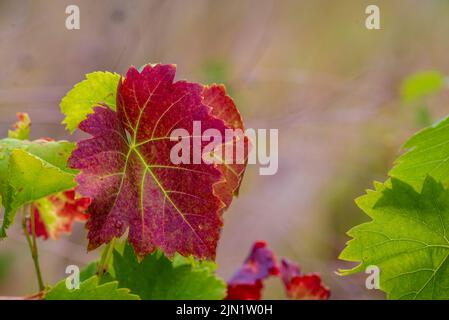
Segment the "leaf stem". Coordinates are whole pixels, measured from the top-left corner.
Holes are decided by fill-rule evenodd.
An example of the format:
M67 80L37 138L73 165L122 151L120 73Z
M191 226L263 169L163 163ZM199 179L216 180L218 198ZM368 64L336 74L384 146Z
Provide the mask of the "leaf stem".
M24 205L22 208L22 227L29 247L33 261L37 277L38 284L40 292L41 290L42 292L45 288L40 267L38 250L36 238L35 225L35 218L33 213L30 209L30 216L31 226L32 236L31 234L32 239L30 238L30 234L27 227L26 222L26 212L29 205Z
M102 277L107 270L109 265L110 259L111 259L115 244L115 238L112 238L112 239L106 246L103 251L101 255L100 261L97 267L97 274L100 281Z

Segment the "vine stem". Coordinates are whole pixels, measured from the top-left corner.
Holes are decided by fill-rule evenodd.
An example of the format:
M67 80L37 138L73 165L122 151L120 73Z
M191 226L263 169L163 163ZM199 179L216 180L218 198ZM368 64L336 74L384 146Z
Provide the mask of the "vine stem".
M101 255L100 261L97 267L97 274L100 281L102 277L107 270L110 260L112 256L115 244L115 238L112 238L112 239L106 246L103 251Z
M35 218L33 213L30 208L31 234L31 238L28 228L26 224L26 209L30 206L26 205L22 207L22 227L29 247L34 264L35 269L39 288L40 291L43 291L45 288L40 267L38 250L36 238L35 225Z

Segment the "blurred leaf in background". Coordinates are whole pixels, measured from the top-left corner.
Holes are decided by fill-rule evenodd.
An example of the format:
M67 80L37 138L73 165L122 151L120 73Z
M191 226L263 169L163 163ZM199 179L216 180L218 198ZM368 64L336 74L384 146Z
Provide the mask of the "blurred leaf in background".
M432 123L432 118L425 100L429 97L438 93L445 87L445 75L437 71L422 71L411 75L402 82L401 89L401 99L403 103L414 108L416 121L419 126L426 126Z
M403 81L401 89L401 96L403 101L407 103L411 103L438 92L444 87L445 83L445 76L438 71L421 71L423 72L418 72L408 77Z
M201 65L201 69L200 71L204 78L204 82L207 84L217 83L219 84L223 84L227 85L229 78L229 66L227 62L223 60L216 59L208 60Z

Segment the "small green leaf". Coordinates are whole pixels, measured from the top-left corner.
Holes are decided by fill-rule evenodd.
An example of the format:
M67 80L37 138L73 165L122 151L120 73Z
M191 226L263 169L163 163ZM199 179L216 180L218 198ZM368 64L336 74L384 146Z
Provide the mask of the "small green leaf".
M403 148L409 150L395 161L395 165L389 173L390 176L401 180L413 186L418 190L422 185L422 183L427 175L431 176L436 180L445 183L449 182L449 116L443 120L435 124L420 131L413 136L404 144Z
M58 141L60 142L39 140L34 141L20 140L8 138L0 141L0 195L2 199L2 204L5 208L3 224L0 230L0 238L6 236L6 229L12 224L17 209L23 205L54 193L73 188L76 184L74 180L74 176L75 170L68 169L66 165L67 160L75 144L64 141Z
M354 268L349 270L340 270L341 274L346 275L358 272L363 272L368 266L373 265L380 268L380 288L387 293L389 299L449 299L449 279L446 275L449 271L449 191L430 177L426 177L420 194L409 185L396 179L388 180L385 184L375 183L375 190L369 190L367 194L357 199L357 205L373 220L351 229L348 233L353 239L348 242L346 247L340 255L340 259L361 263Z
M78 127L79 123L85 119L87 115L93 112L93 107L99 104L105 104L115 111L116 103L116 93L120 75L108 72L94 72L86 75L86 79L76 85L62 100L60 105L62 113L66 115L66 117L63 121L67 126L71 133Z
M211 262L203 263L198 261L194 262L187 258L179 257L174 256L176 263L171 261L158 251L150 255L148 255L139 263L131 246L127 244L122 255L116 251L114 253L114 267L116 278L119 282L119 286L128 288L134 293L138 294L142 299L149 300L163 300L168 299L177 300L184 299L188 300L209 299L224 299L226 291L226 283L214 275L212 271Z
M430 95L438 92L444 87L445 83L445 76L437 71L425 71L423 72L419 72L405 79L402 85L401 90L401 94L402 100L406 103L412 103L418 101L423 98Z
M17 114L18 120L14 125L14 130L8 130L8 136L9 138L13 138L21 140L28 140L29 138L30 128L31 122L30 118L28 114L23 112L18 112Z
M54 288L47 292L44 298L46 300L139 300L138 296L130 293L128 288L118 288L118 282L116 281L106 283L99 285L97 276L94 276L80 283L80 289L68 289L66 285L66 279L62 280L56 284Z

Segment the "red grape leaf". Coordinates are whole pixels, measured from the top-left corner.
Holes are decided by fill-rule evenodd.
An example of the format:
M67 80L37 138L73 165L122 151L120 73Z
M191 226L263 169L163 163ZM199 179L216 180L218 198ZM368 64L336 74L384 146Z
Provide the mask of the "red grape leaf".
M246 259L243 265L233 276L228 282L227 300L260 300L263 287L263 281L271 275L276 275L280 276L286 288L288 298L304 300L324 300L329 298L330 294L330 290L323 284L319 275L315 273L302 276L298 265L283 258L279 269L274 253L268 248L265 242L260 241L255 243L249 255Z
M272 251L268 248L266 243L262 241L257 241L253 246L249 255L242 266L233 276L228 282L228 293L226 299L231 300L259 300L261 297L261 291L263 287L262 281L271 275L277 275L279 271L275 257Z
M193 137L193 121L200 121L202 131L214 128L224 137L229 121L241 117L219 86L217 91L198 84L181 81L174 82L176 68L172 65L147 65L140 73L133 67L128 70L126 78L119 81L116 112L104 106L97 106L87 119L80 123L80 129L94 137L79 142L69 161L70 166L82 170L77 178L79 185L77 191L93 200L90 208L91 218L87 223L89 243L88 249L93 249L115 237L119 237L129 228L128 239L140 257L159 248L169 256L177 252L183 255L194 255L199 258L214 258L222 222L221 213L229 204L233 192L237 190L243 172L238 171L239 183L229 182L229 186L216 188L226 181L226 175L220 164L208 164L204 162L197 164L174 164L170 159L170 151L177 141L171 141L169 135L175 129L185 129L190 134L186 137L202 149L209 143ZM227 105L217 102L221 100L226 101Z
M316 273L301 275L300 270L298 265L285 259L282 259L281 266L281 276L287 291L287 295L289 298L301 300L324 300L328 299L330 295L330 291L322 282L320 276Z
M49 238L54 239L59 239L61 233L71 233L73 222L77 221L82 222L86 221L89 216L86 211L90 203L90 198L76 198L74 189L73 189L55 194L37 201L33 202L31 209L34 216L34 226L36 236L41 237L45 240ZM31 219L29 216L26 221L30 234L32 231L32 226Z
M258 280L251 284L228 284L226 300L261 300L261 292L263 288L262 280Z

